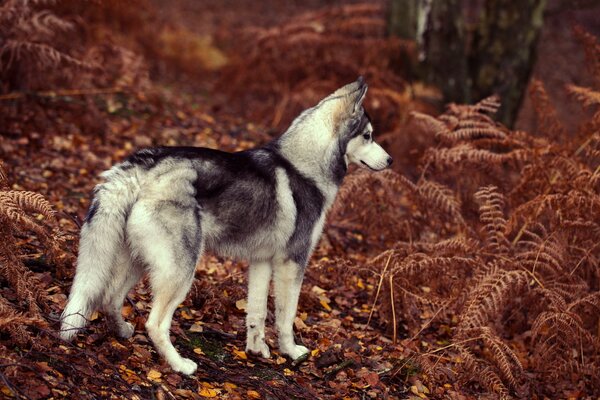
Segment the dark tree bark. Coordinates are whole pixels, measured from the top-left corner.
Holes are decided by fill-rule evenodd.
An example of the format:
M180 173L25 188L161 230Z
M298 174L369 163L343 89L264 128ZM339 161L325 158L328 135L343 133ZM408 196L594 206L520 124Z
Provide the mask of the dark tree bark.
M468 103L472 102L471 93L472 84L469 75L469 65L467 57L465 22L462 15L461 0L433 0L429 14L420 18L427 20L421 43L421 51L422 67L425 80L437 86L442 92L445 101L463 102Z
M420 47L423 58L419 69L421 77L440 88L445 101L468 103L477 101L496 92L502 97L502 105L497 118L510 127L515 120L529 77L534 61L536 44L542 24L546 0L485 0L477 26L469 26L465 21L465 0L390 0L389 32L405 38L416 40Z
M389 34L403 38L416 38L417 34L417 23L419 15L419 5L420 1L416 0L392 0L389 5L388 18L388 32Z
M482 98L497 92L502 98L502 106L498 114L499 119L510 126L514 121L527 85L535 57L535 49L540 30L543 23L543 16L546 0L487 0L476 39L473 63L474 67L473 72L474 81L473 94L476 98Z

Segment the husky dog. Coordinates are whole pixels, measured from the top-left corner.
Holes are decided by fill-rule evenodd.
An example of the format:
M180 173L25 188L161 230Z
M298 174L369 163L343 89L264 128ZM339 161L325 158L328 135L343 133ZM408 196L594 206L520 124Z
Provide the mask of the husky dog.
M197 262L205 250L249 261L249 283L247 307L247 351L268 358L270 354L265 338L265 323L269 285L273 278L280 352L294 359L304 356L309 349L294 342L293 326L304 270L322 231L327 211L331 206L350 162L377 171L389 166L393 159L373 140L371 121L361 105L368 89L361 76L357 81L343 87L299 115L283 135L263 147L235 153L228 153L205 148L181 147L163 147L141 150L101 175L106 181L95 187L93 199L81 231L77 268L68 303L62 315L61 337L68 341L83 327L94 310L99 307L105 312L118 335L125 338L131 337L135 328L120 315L126 293L148 272L153 295L152 309L146 323L148 334L160 354L175 371L192 375L198 366L192 360L181 357L170 341L169 332L174 311L185 298L192 283Z

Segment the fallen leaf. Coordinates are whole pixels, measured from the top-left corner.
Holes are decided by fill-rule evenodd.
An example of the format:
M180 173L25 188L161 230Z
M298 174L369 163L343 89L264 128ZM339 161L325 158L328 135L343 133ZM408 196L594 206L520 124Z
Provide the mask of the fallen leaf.
M217 396L217 391L211 388L204 387L200 387L202 388L199 388L198 393L200 396L208 398L213 398Z
M236 384L228 382L225 382L223 385L224 389L228 391L231 391L239 387Z
M378 384L379 382L379 376L376 372L372 372L368 374L364 377L364 378L367 384L371 386L372 387Z
M0 385L0 393L4 394L5 395L10 397L14 397L14 393L6 386L2 385L1 387Z
M296 317L294 320L294 325L297 330L302 330L307 328L307 326L300 317Z
M141 380L139 376L133 370L129 369L124 365L119 365L119 369L121 372L121 376L127 383L131 384L135 383L139 383Z
M238 358L242 359L243 360L247 360L247 354L243 351L234 349L233 351L232 351L234 355Z
M148 372L147 377L150 381L151 381L159 383L161 382L162 373L154 369L152 369Z
M286 363L287 360L283 357L279 356L275 361L277 365L280 365Z
M219 390L214 388L214 387L211 383L207 382L201 382L198 391L199 394L204 397L215 397L219 394Z
M325 298L321 298L320 300L320 304L328 311L331 311L332 309L329 305L329 300Z
M190 311L190 310L186 308L182 308L181 311L181 317L188 320L194 319L194 317Z
M241 299L237 301L236 302L235 304L237 309L240 310L245 311L247 307L247 300L245 299Z
M176 396L176 398L192 398L194 397L194 393L191 390L187 389L175 389L174 393Z
M321 287L315 285L311 288L311 292L312 292L320 296L326 293L326 290L321 288Z

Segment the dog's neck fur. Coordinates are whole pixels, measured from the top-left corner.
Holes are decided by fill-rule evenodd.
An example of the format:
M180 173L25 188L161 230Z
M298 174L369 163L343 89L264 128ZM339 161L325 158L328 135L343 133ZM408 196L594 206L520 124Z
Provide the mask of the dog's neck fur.
M285 133L276 140L278 150L302 175L312 178L317 186L325 196L327 209L332 204L341 183L332 173L332 166L336 163L343 162L343 155L339 154L338 140L335 136L335 130L334 121L330 118L319 118L311 113L320 113L321 110L309 109L302 113L292 124Z

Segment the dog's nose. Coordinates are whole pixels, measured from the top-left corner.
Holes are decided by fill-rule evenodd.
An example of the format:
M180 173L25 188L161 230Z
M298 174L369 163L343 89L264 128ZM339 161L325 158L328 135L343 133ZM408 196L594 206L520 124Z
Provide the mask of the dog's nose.
M387 166L389 166L393 163L393 159L390 157L388 157L387 160Z

